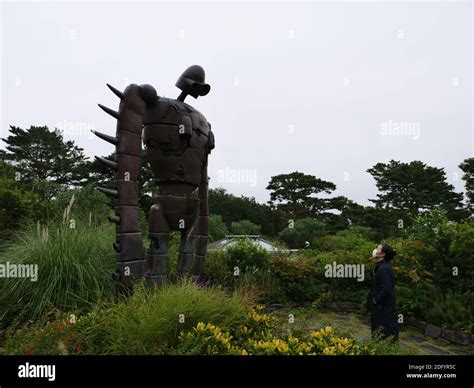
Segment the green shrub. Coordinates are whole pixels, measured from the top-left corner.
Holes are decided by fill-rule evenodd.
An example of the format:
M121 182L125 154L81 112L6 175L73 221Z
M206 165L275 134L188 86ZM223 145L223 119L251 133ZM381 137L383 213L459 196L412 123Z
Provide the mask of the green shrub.
M295 335L291 332L283 335L277 335L273 329L273 322L272 317L259 311L252 310L243 325L234 325L230 327L222 328L213 324L200 322L190 331L181 333L175 354L198 355L366 355L399 354L404 353L392 341L374 339L363 341L357 341L354 337L338 335L330 326L314 330L307 336Z
M424 320L426 310L431 306L432 306L435 289L431 283L423 283L415 285L413 284L408 284L398 283L396 287L397 307L398 313L402 313L405 317L413 317Z
M427 242L434 242L438 235L440 226L444 225L448 223L448 219L446 218L445 213L440 209L435 208L429 212L418 216L413 217L411 221L411 225L407 228L402 230L403 237L412 240L417 240Z
M233 222L231 224L231 230L233 234L240 235L257 235L260 233L261 227L260 225L255 224L248 220L244 220Z
M211 288L199 288L190 283L180 283L167 286L161 290L149 293L139 288L129 300L120 303L107 311L104 316L107 323L106 333L110 341L107 352L118 354L152 354L174 346L178 335L181 330L188 330L201 321L211 322L215 324L225 325L242 320L249 305L248 301L237 293L229 296L223 291ZM184 318L184 324L179 321L181 313Z
M270 266L271 272L278 283L279 291L278 295L284 300L273 300L271 301L313 302L319 295L327 290L324 283L321 280L322 273L317 267L312 259L303 257L289 258L277 256L273 256L270 260Z
M442 211L435 209L430 212L414 218L412 225L406 230L404 234L407 239L421 241L426 245L431 247L431 251L426 250L423 255L424 257L423 265L433 274L433 281L437 288L445 290L450 289L461 293L468 292L474 292L472 279L474 278L474 220L467 221L462 223L449 222ZM456 275L454 271L458 271Z
M279 234L279 238L287 244L290 249L297 249L305 247L305 242L307 241L311 243L326 234L326 228L324 223L320 221L310 218L306 218L304 219L298 220L294 223L293 227L288 227L282 230Z
M206 259L202 278L205 280L212 279L213 284L217 284L229 290L235 290L245 294L250 294L257 302L274 301L281 300L282 293L277 281L271 272L270 266L267 264L260 268L251 266L249 270L239 271L239 276L235 276L235 268L228 265L228 253L224 250L219 251L212 251L208 252Z
M360 303L365 301L370 288L373 274L373 261L369 258L364 249L362 249L362 252L349 250L341 250L333 252L324 252L316 253L314 260L317 267L321 269L321 274L320 283L325 284L326 288L324 299L336 301L348 301ZM344 278L334 277L326 277L326 272L327 266L333 266L334 262L336 265L356 265L364 269L363 273L356 273L359 277Z
M376 244L376 242L369 239L370 232L368 228L356 227L352 227L340 232L336 235L329 235L313 241L313 248L323 251L336 251L340 250L347 251L358 251L369 257Z
M222 239L227 235L229 234L226 224L222 221L222 216L220 215L211 214L209 217L209 225L208 229L209 239L210 242L216 241Z
M70 213L72 218L80 218L86 220L90 219L92 223L100 223L106 221L108 215L112 214L110 199L104 194L98 191L95 184L90 184L80 188L67 190L58 194L54 202L55 208L61 217L64 210L70 202L73 195L74 195L74 199Z
M47 205L46 201L42 200L39 196L31 191L27 191L12 179L8 179L4 177L0 177L0 240L10 238L13 231L17 229L22 223L29 222L38 218L46 211Z
M11 326L6 330L3 344L0 348L0 355L66 355L73 354L77 355L90 354L98 354L106 345L106 338L104 334L104 325L100 325L99 309L96 307L86 315L77 318L72 314L66 314L57 310L52 310L50 314L33 323L28 323L19 327Z
M206 256L202 278L205 279L211 278L220 285L226 287L231 287L233 283L234 276L233 275L233 268L229 268L226 257L226 250L211 250L213 251L208 251Z
M234 278L234 282L232 288L243 294L248 295L257 302L260 303L275 302L285 300L284 291L281 287L279 282L272 273L270 269L263 269L253 272L248 272L241 274L238 278Z
M463 223L448 223L440 226L438 234L434 244L435 248L439 254L435 262L433 272L433 280L441 290L451 289L461 293L470 292L474 292L474 220Z
M437 253L432 246L422 241L414 240L392 239L387 241L388 244L394 248L397 253L393 261L393 265L397 280L398 283L402 283L413 287L427 282L431 282L433 268L437 257Z
M114 289L112 277L115 267L115 254L112 247L114 229L112 225L88 226L76 221L74 230L67 226L53 224L43 227L30 226L17 234L15 239L0 253L0 263L37 265L38 271L37 281L33 281L29 278L8 278L0 279L0 303L2 323L7 323L12 319L33 319L38 318L53 308L69 311L79 311L89 308L90 304L113 295Z
M169 354L176 345L179 334L183 331L189 331L201 321L209 322L223 327L241 324L246 318L247 311L253 302L238 293L231 295L215 288L201 288L189 282L183 282L178 284L172 284L158 290L146 290L142 283L137 286L133 295L114 304L100 304L91 312L77 319L76 323L71 323L68 315L51 322L38 322L32 325L27 325L15 332L12 330L7 333L2 354L112 354Z
M225 249L222 257L228 268L233 271L235 267L239 268L240 272L254 271L263 268L267 265L269 255L264 249L252 243L250 240L243 238L236 242L235 244L231 245Z
M442 292L441 290L437 290L430 295L431 307L427 308L428 303L424 306L423 317L427 322L439 325L451 329L461 330L474 333L474 293L467 293L463 294L449 290Z

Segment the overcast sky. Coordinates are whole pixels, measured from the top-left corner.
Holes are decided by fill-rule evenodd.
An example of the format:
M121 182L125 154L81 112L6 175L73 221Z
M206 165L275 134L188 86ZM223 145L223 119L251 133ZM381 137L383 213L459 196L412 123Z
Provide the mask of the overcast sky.
M89 128L114 135L115 121L96 106L98 102L117 110L118 100L105 86L106 81L121 89L133 82L154 84L160 96L177 97L176 79L187 66L198 63L206 69L206 81L212 86L209 96L186 100L206 116L215 134L217 144L209 160L210 187L222 186L235 195L253 196L264 203L270 198L266 187L272 175L300 171L333 182L338 186L335 193L364 204L377 193L374 180L366 170L378 162L420 160L430 165L445 168L449 180L459 192L464 190L459 163L474 154L474 136L472 122L472 6L469 2L407 3L300 3L286 2L184 3L148 2L26 3L1 4L1 137L7 137L9 126L47 125L65 130L65 138L74 140L88 156L109 154L114 148L92 136Z

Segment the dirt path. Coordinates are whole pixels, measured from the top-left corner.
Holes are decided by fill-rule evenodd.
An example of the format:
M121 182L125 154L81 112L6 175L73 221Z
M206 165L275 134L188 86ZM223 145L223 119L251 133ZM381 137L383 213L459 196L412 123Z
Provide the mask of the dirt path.
M277 318L281 330L286 331L290 329L305 334L313 330L324 326L329 325L341 333L350 334L359 340L369 339L370 335L370 324L369 317L355 313L346 313L326 311L321 311L311 308L284 308L273 311L272 315ZM412 354L431 355L457 355L474 354L474 348L471 346L465 346L453 344L443 339L436 339L426 336L414 327L400 325L400 348ZM290 313L294 318L294 323L289 323Z

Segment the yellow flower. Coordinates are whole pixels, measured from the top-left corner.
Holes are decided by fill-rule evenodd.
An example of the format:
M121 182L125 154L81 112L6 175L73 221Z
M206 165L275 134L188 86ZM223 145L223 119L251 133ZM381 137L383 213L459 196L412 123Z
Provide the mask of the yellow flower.
M314 339L319 338L321 335L322 334L318 331L313 331L311 334L311 338Z
M335 348L331 346L329 347L325 347L323 350L323 354L326 355L334 355L335 353Z
M299 339L290 335L288 339L288 343L291 345L297 345L299 341Z
M325 331L325 333L329 335L333 334L334 331L333 331L332 327L328 326L326 326Z

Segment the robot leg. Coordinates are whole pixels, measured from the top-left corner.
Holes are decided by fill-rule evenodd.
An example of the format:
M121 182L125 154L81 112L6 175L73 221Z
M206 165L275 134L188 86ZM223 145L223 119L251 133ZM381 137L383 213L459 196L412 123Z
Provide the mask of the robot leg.
M182 231L180 240L179 255L177 269L177 278L183 278L188 276L192 268L195 248L196 242L196 237L193 232L189 233Z
M168 253L170 236L168 224L164 216L161 205L159 203L154 205L150 208L149 217L149 230L150 246L148 251L147 260L146 281L148 286L161 286L167 281L168 265Z

